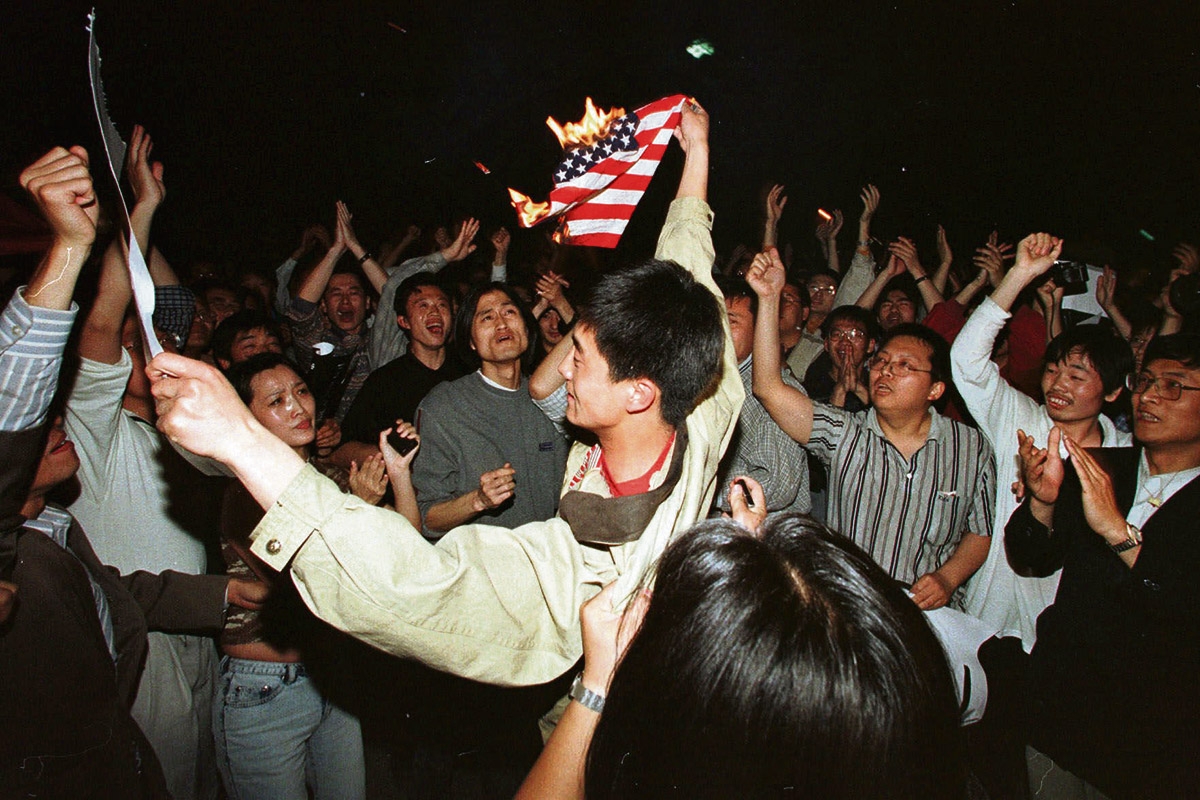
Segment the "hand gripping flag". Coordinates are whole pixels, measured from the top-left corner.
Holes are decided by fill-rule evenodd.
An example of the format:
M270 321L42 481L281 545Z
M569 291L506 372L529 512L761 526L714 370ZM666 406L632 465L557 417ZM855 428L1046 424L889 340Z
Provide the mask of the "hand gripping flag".
M616 246L633 212L648 186L679 123L682 105L688 99L683 95L672 95L610 120L594 141L574 141L570 131L564 134L557 124L547 120L564 145L564 157L554 172L554 186L545 203L536 203L518 191L508 189L521 226L531 227L551 217L562 215L555 240L564 243L612 248ZM589 116L594 112L589 98Z

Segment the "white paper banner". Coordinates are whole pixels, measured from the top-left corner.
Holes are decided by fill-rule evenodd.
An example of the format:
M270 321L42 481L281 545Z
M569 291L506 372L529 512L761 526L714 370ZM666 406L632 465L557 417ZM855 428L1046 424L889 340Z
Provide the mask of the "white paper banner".
M96 16L94 8L88 16L89 48L89 73L95 110L104 142L109 169L117 189L121 214L128 232L127 261L135 304L140 322L146 351L151 358L163 351L155 333L152 320L155 304L155 288L143 254L133 233L127 205L120 184L120 165L125 163L126 147L109 115L100 71L101 61L94 30Z

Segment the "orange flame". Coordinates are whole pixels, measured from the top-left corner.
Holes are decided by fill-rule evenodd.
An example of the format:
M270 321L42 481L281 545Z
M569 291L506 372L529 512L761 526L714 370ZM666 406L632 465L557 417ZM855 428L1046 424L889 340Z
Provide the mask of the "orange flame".
M512 203L518 214L522 227L531 228L546 217L550 211L550 202L537 203L527 196L514 189L508 189Z
M547 118L546 123L555 134L563 148L588 147L607 136L611 123L625 114L624 108L614 108L602 113L594 104L592 98L587 97L584 116L576 123L569 122L561 125L552 117Z

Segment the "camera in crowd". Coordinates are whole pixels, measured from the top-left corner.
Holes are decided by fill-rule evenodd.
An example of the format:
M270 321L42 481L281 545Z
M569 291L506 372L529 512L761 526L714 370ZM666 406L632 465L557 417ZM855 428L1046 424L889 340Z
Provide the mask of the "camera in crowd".
M1079 261L1059 260L1054 262L1047 274L1049 279L1054 281L1056 285L1063 288L1065 295L1079 294L1087 291L1088 287L1089 264Z

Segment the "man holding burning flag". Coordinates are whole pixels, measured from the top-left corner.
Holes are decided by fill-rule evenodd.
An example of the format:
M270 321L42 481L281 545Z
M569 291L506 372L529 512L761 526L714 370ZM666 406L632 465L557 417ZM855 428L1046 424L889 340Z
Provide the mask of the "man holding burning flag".
M714 494L716 471L744 397L722 305L712 278L711 211L707 205L708 117L698 105L682 101L676 137L686 153L680 184L661 233L655 260L602 278L575 331L575 346L561 367L568 386L568 418L594 433L598 446L576 445L569 456L559 517L509 530L474 524L453 529L435 545L427 542L402 517L345 495L254 421L219 373L203 364L167 354L150 365L162 430L183 446L228 464L268 512L254 534L253 551L275 569L289 569L306 603L322 618L385 651L421 660L432 667L486 682L509 685L543 683L566 672L582 654L579 606L617 578L616 603L625 603L671 538L705 515Z

